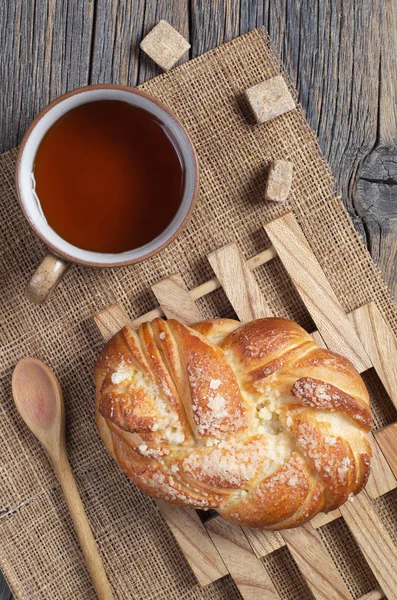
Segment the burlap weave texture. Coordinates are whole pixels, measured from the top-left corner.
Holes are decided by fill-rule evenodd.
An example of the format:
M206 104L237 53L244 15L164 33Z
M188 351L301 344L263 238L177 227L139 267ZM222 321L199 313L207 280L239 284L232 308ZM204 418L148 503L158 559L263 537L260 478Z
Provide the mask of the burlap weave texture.
M270 245L261 224L292 209L346 312L374 299L397 334L397 314L385 286L353 228L340 200L335 196L333 178L300 109L263 125L256 125L243 96L244 89L280 72L286 76L263 28L243 36L141 86L172 109L187 127L198 153L201 172L200 197L193 218L177 240L157 256L141 264L121 269L97 270L74 265L48 303L40 308L29 303L22 294L26 281L47 250L29 229L15 198L14 180L16 149L0 157L0 292L0 564L18 599L86 599L95 598L56 479L41 449L17 416L11 397L11 373L16 361L29 354L49 362L61 380L65 398L70 460L117 599L221 599L241 597L229 577L201 590L151 499L140 493L109 458L100 441L94 424L92 368L102 343L90 315L120 299L133 319L157 305L149 285L178 270L190 288L213 276L205 256L228 242L236 241L247 259ZM321 534L355 598L377 586L347 528L339 521L324 528ZM277 258L254 273L274 313L294 319L310 330L313 324ZM267 166L273 157L294 161L294 182L287 206L263 202L263 191ZM287 551L283 548L265 561L282 597L298 599L311 597ZM373 393L377 428L396 420L396 414L372 373L366 375ZM221 290L199 302L206 316L232 316L232 309ZM391 497L379 500L380 512L391 531L396 520Z

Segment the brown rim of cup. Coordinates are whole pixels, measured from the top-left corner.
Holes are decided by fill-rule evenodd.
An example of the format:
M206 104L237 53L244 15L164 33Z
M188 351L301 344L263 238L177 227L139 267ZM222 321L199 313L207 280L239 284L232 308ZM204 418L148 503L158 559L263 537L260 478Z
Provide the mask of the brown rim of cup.
M199 170L197 154L189 135L185 128L177 117L163 104L149 94L133 88L126 86L114 84L98 84L78 88L59 97L46 106L35 118L31 123L24 135L18 151L18 155L16 165L16 188L18 201L29 224L35 233L45 244L49 248L57 255L70 262L90 266L101 268L109 268L126 266L142 262L162 251L167 246L178 236L189 220L191 216L196 203L199 189ZM20 193L19 176L21 158L27 141L36 125L47 112L56 105L64 100L77 94L96 89L116 89L126 91L145 98L149 100L158 106L170 116L170 117L183 132L187 140L193 158L194 168L194 186L188 210L182 222L171 236L160 246L156 249L138 258L128 260L109 264L98 263L75 258L60 250L50 242L34 224L27 213Z

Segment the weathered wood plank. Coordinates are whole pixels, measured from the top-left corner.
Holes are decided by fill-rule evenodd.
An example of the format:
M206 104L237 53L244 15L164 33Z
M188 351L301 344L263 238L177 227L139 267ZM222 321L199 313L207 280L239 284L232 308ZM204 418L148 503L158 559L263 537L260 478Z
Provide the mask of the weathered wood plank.
M381 267L393 291L397 294L395 203L389 199L394 198L396 177L394 151L396 140L393 96L396 92L394 61L397 30L395 23L397 4L392 0L377 4L369 0L318 0L314 2L290 0L254 0L212 3L199 2L150 3L140 0L133 3L128 1L83 0L77 3L70 0L17 0L3 3L0 18L0 82L2 93L0 97L0 143L3 151L18 143L31 119L46 102L64 91L87 83L89 65L83 53L90 47L92 9L96 4L96 61L92 68L92 82L125 81L132 85L159 71L149 62L139 70L140 58L136 51L142 35L160 18L166 18L185 35L179 20L190 21L194 56L234 36L264 24L268 30L298 88L300 99L338 181L338 188L358 230L364 235L374 259ZM378 140L382 149L365 161ZM129 21L122 15L135 10ZM360 177L355 187L354 182L358 170Z
M0 151L4 151L18 144L29 124L36 114L52 100L63 93L88 83L91 40L93 27L93 0L82 0L78 2L67 0L17 0L2 3L0 21L0 91Z
M192 57L199 56L210 49L214 48L236 37L240 34L240 6L245 3L238 0L229 0L221 2L208 2L205 0L191 0L191 25L192 29L191 34Z
M397 422L382 429L375 433L375 437L379 445L381 450L385 457L391 469L397 478Z
M0 600L12 600L12 595L4 578L1 572L0 573Z
M185 0L176 0L172 2L157 2L153 0L142 0L135 2L131 2L116 0L96 0L96 22L91 71L92 72L91 83L117 83L125 85L134 86L161 73L161 69L139 49L139 43L148 32L162 19L166 20L189 41L189 2ZM188 60L188 54L181 61Z
M394 295L397 294L396 262L397 256L397 154L396 150L397 136L397 89L395 73L395 51L397 47L397 4L392 0L386 0L376 7L371 7L380 20L378 25L379 45L379 71L377 137L372 151L363 159L358 173L356 186L352 191L352 198L358 215L362 218L364 226L368 232L371 253L375 261L382 269Z
M146 0L131 3L124 0L87 0L77 3L66 0L20 0L4 4L0 21L0 47L3 60L0 69L2 91L0 112L8 117L2 120L0 138L1 148L5 150L18 142L31 119L46 102L62 92L88 82L120 82L134 85L159 73L159 69L138 51L139 41L158 20L165 18L192 42L192 56L196 56L223 42L260 25L265 25L298 89L300 99L336 176L340 193L357 228L365 238L375 260L381 266L392 289L396 294L396 220L394 196L395 190L396 103L394 99L397 92L393 69L393 51L397 44L396 3L388 0L376 6L369 0L298 2L294 0L256 0L209 3L197 0L162 3ZM96 24L91 75L88 62L93 16ZM15 35L10 35L9 22ZM353 184L358 173L357 185Z
M349 358L360 372L371 367L371 363L361 343L353 326L347 317L316 258L313 253L296 219L292 213L287 214L265 225L265 229L286 270L318 328L319 332L330 349Z

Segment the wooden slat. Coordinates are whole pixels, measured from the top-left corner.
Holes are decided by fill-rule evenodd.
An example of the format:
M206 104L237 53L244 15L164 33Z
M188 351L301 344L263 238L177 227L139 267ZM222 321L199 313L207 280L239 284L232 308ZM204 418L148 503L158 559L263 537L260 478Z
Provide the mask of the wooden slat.
M275 600L280 597L277 593L264 565L255 555L252 551L251 547L242 529L221 518L217 518L208 522L206 526L213 541L220 553L244 600Z
M317 529L343 516L341 514L338 508L334 510L327 513L319 513L310 521L313 527Z
M374 499L388 492L397 487L397 481L393 473L374 436L370 433L368 436L372 450L371 469L369 478L366 487L367 492L372 499ZM314 332L313 336L320 347L327 347L322 337L319 332ZM356 310L348 315L348 317L355 325L354 316L357 311Z
M244 528L244 532L256 556L259 558L263 557L284 546L285 542L279 532L275 531L264 531L252 528Z
M373 500L389 492L397 487L397 481L389 463L388 465L388 457L380 446L378 438L370 433L369 440L372 448L371 469L369 478L366 487L366 491Z
M213 542L195 510L184 509L158 500L157 504L163 517L167 523L183 552L197 579L202 587L228 574L228 570Z
M397 423L393 423L393 424L382 429L375 433L375 437L379 445L382 452L395 476L397 478Z
M347 317L328 281L320 265L314 255L297 221L292 213L287 214L265 225L265 229L285 268L329 348L349 358L360 372L370 368L371 364L354 328Z
M249 599L258 598L258 595L249 595L246 579L241 579L242 574L233 567L240 552L241 540L245 540L244 554L246 558L250 555L249 561L250 567L258 573L259 579L255 588L259 590L269 589L270 579L264 567L255 555L246 538L241 528L235 526L230 522L222 520L222 525L218 527L215 523L222 519L215 518L205 523L205 527L209 533L226 566L234 579L234 574L238 575L236 583L243 597ZM193 321L201 320L201 315L198 308L180 276L175 280L175 275L153 286L152 289L164 312L169 312L180 321L186 324L190 323L189 316L193 316ZM175 294L175 281L177 281L178 292ZM221 539L223 534L225 535L225 540ZM160 296L156 295L160 289ZM267 588L263 587L265 581ZM251 579L252 575L246 575ZM262 570L264 574L260 577ZM274 589L276 595L271 597L278 597ZM229 570L232 565L232 571Z
M156 296L164 313L167 318L177 318L179 321L190 324L200 321L202 318L200 311L195 303L192 299L188 291L180 274L176 273L157 283L152 285L152 289ZM180 302L181 295L185 298L187 292L189 301ZM175 313L175 307L179 308Z
M1 2L0 21L0 53L1 57L0 76L1 85L0 104L1 121L0 126L0 152L8 150L20 143L22 136L31 122L48 103L66 92L89 84L91 50L95 25L93 0L82 0L73 3L62 0L25 0L21 1Z
M385 596L383 592L382 589L378 588L366 594L358 599L359 600L382 600L386 597Z
M397 341L392 331L383 318L377 306L373 303L369 303L351 313L351 319L366 351L393 404L397 407Z
M123 327L129 323L130 319L123 305L119 302L118 302L95 314L93 317L95 323L104 340L107 342Z
M331 588L336 598L349 598L349 594L341 577L325 548L318 534L310 523L306 528L295 529L280 533L294 557L301 572L314 597L320 600L329 599ZM235 244L230 244L212 254L209 258L211 265L238 317L243 322L248 316L248 320L271 316L271 311L265 302L260 300L261 293L259 287L249 271ZM315 545L315 557L307 550ZM305 552L299 552L299 547L305 548ZM237 273L240 284L236 286ZM260 537L259 531L256 538Z
M228 573L224 563L195 511L188 510L156 500L157 505L179 545L194 573L200 585L204 586L222 577ZM130 321L127 313L121 303L117 303L93 316L95 323L106 341Z
M321 540L316 531L310 523L296 529L283 531L283 536L292 555L315 598L323 600L335 599L350 599L350 595L346 587L329 554L325 551Z
M228 298L241 322L248 322L258 317L254 315L270 316L271 312L253 275L248 268L244 259L236 244L233 243L210 254L208 259L220 283L227 294Z
M166 20L182 34L185 38L189 39L189 14L185 0L173 0L173 2L158 2L154 0L142 0L138 2L131 2L127 0L95 0L96 24L96 34L92 50L91 65L91 83L100 83L105 82L134 86L161 73L161 70L156 63L143 55L139 50L139 44L144 36L162 19ZM190 56L186 54L182 60L187 60Z
M397 407L397 339L374 303L369 303L352 312L350 318L354 324L358 334L393 404ZM392 471L397 478L397 445L396 441L397 431L397 424L392 424L375 433L375 438L388 464L388 468ZM391 480L389 473L381 472L381 467L372 461L373 468L371 476L366 489L373 498L375 492L371 488L371 478L382 479L383 486L377 486L377 495L382 495L397 485L390 486ZM380 453L375 450L374 454L375 460Z
M342 515L353 534L381 588L389 600L397 600L397 549L384 525L378 516L373 505L365 491L354 498L353 502L347 502L340 507Z

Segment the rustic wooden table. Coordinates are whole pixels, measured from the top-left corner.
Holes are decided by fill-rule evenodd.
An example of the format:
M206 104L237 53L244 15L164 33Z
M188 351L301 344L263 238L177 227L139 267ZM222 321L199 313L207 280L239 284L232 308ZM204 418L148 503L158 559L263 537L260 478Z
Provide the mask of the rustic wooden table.
M0 17L0 151L5 151L18 144L30 121L50 101L66 91L91 83L120 83L134 86L158 74L160 69L139 51L139 41L161 19L167 20L193 45L187 60L254 28L265 25L299 92L299 98L337 179L337 188L357 229L367 245L375 262L380 266L393 294L397 297L397 60L397 0L83 0L4 0ZM0 574L0 600L9 600L10 594Z

